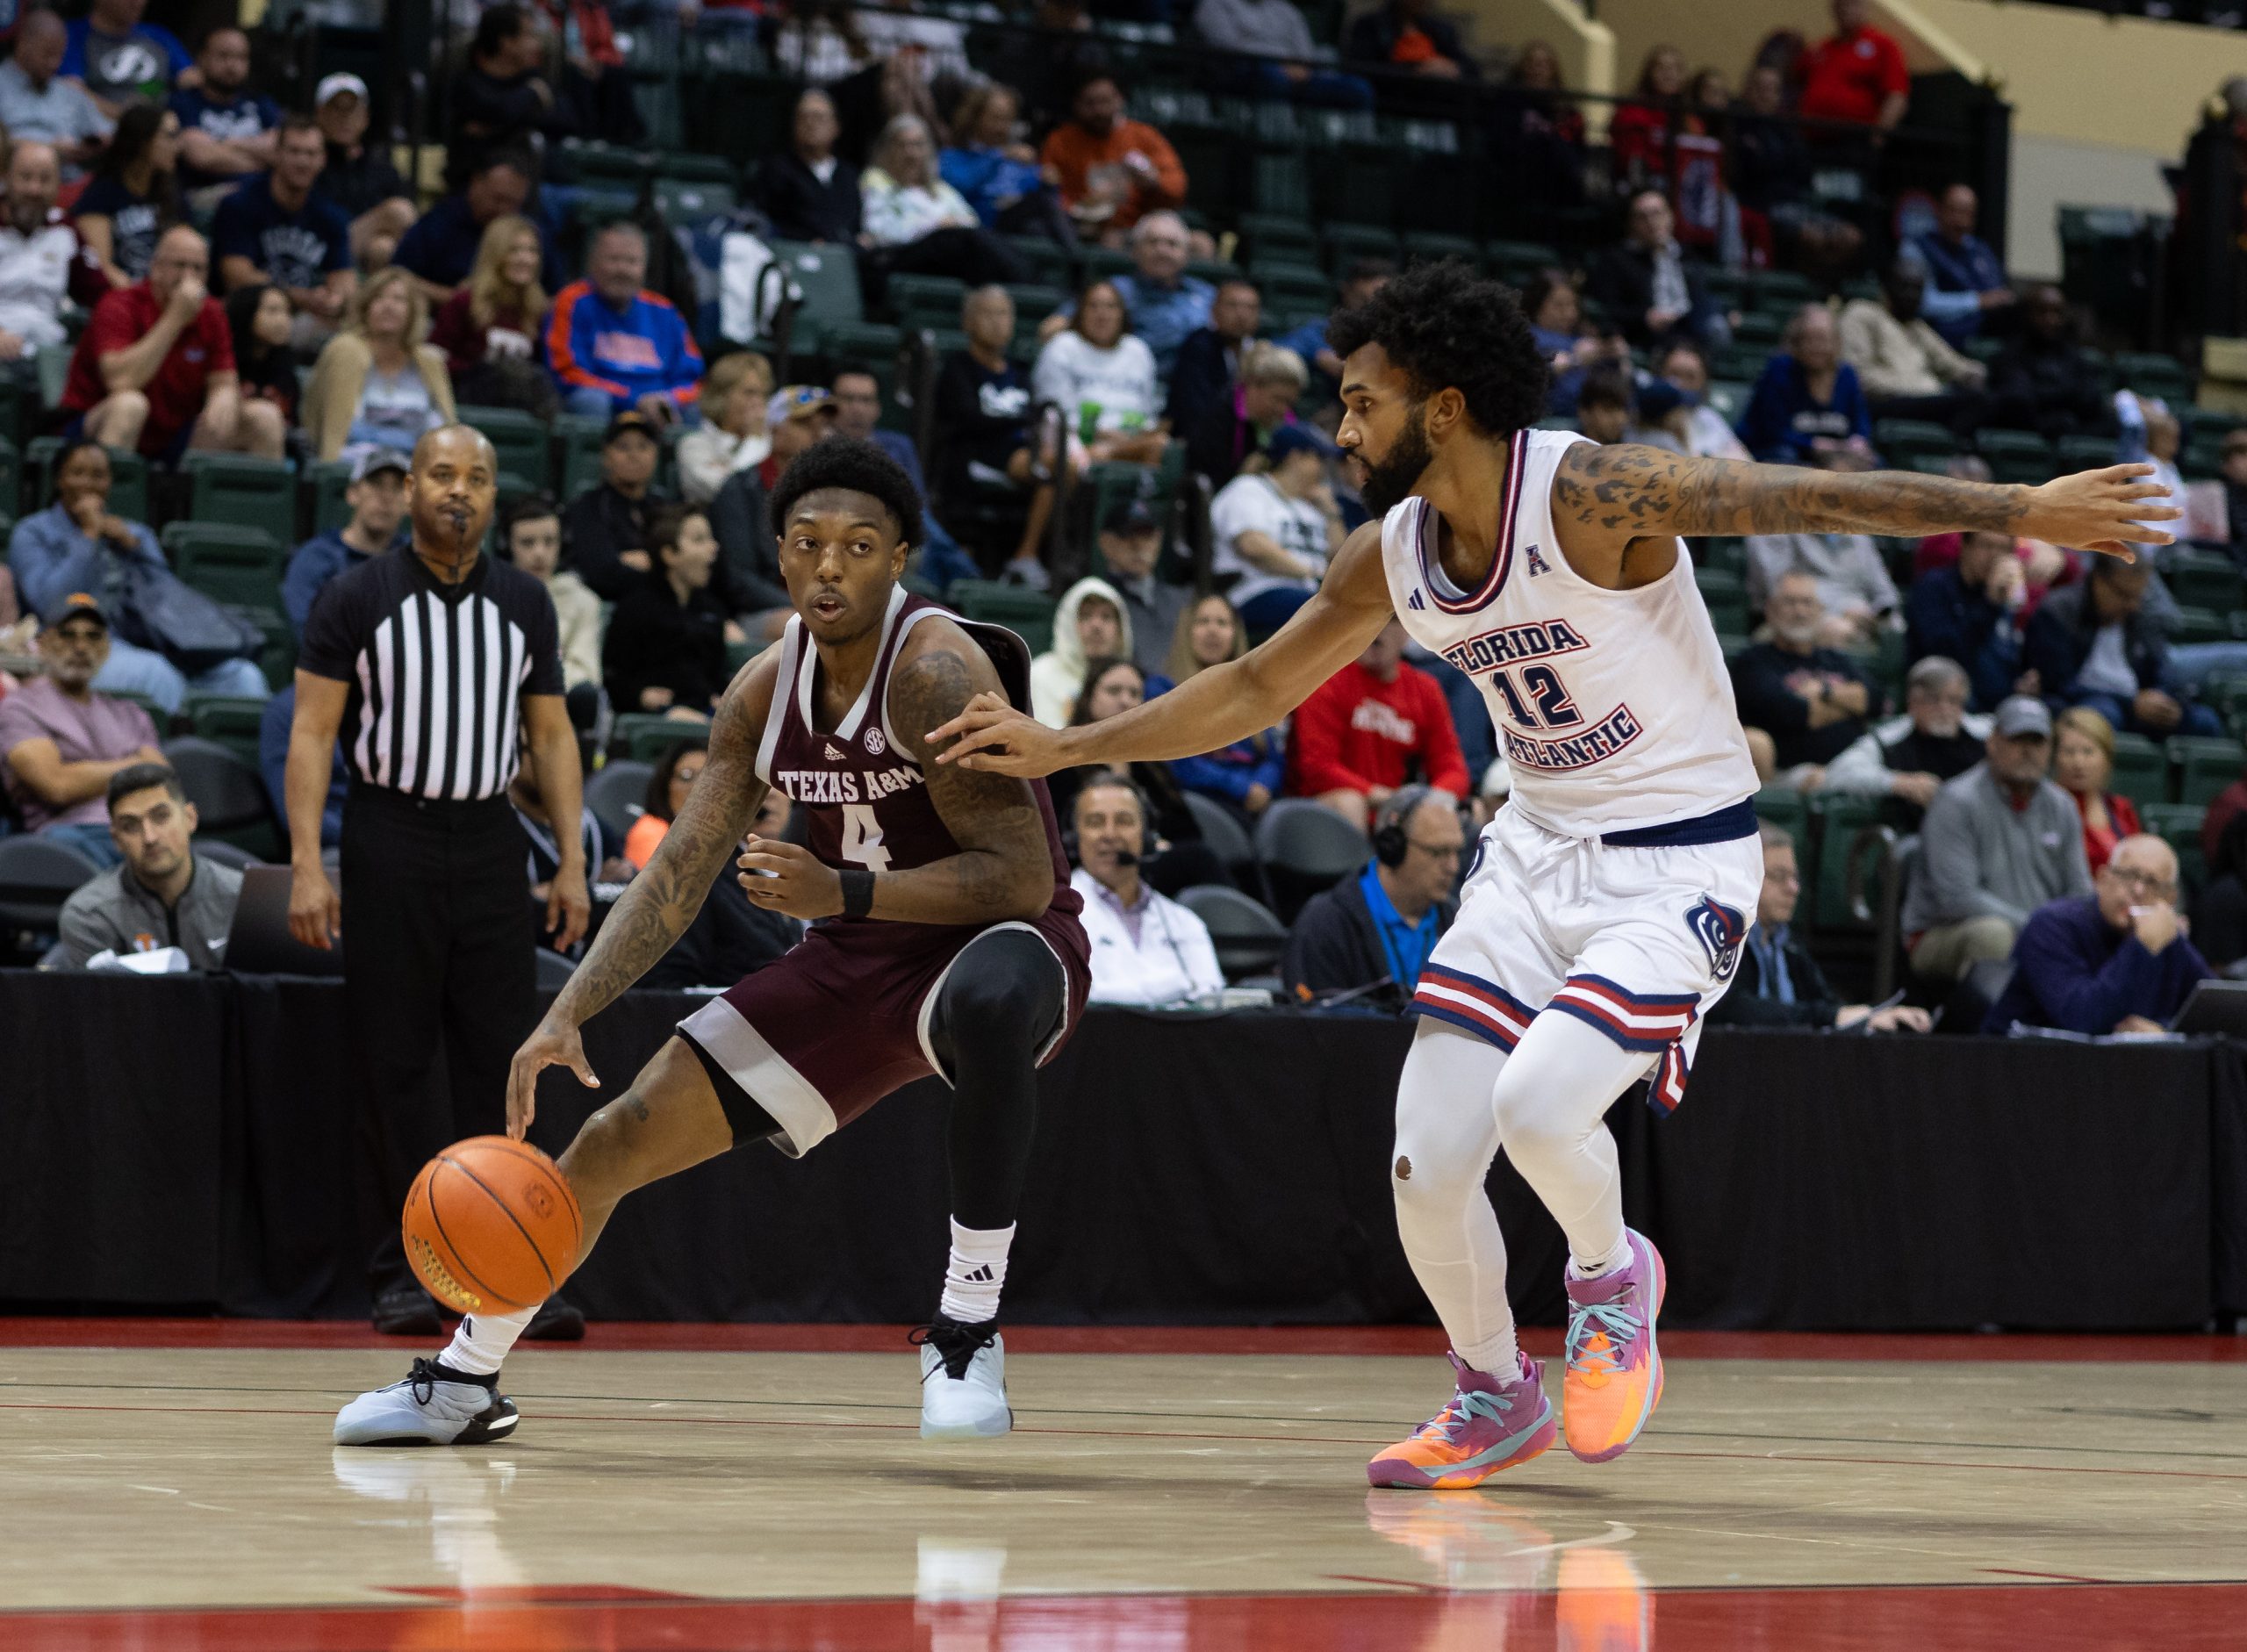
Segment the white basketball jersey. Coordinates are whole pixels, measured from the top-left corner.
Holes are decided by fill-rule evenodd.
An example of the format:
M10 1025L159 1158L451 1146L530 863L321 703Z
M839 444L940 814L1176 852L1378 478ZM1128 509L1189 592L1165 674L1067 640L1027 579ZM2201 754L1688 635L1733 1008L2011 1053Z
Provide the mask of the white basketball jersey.
M1407 498L1383 520L1382 556L1395 611L1412 639L1468 673L1482 691L1511 771L1511 802L1540 825L1583 837L1689 820L1739 803L1758 789L1722 655L1682 542L1674 569L1658 582L1629 592L1601 589L1575 574L1559 547L1550 502L1557 463L1581 435L1528 429L1510 443L1500 542L1480 590L1461 593L1440 570L1434 513L1424 499Z

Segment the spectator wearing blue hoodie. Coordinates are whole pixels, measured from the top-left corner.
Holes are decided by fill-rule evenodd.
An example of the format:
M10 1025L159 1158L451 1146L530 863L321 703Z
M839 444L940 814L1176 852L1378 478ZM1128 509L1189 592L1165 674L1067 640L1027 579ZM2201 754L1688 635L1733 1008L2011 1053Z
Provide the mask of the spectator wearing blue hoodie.
M984 227L999 233L1042 236L1066 247L1077 244L1074 226L1034 151L1019 135L1020 98L1011 87L988 81L967 91L955 109L951 125L956 140L939 153L939 175L973 208Z
M587 277L565 286L556 298L544 337L547 362L558 384L565 412L602 419L629 410L640 413L658 425L699 421L699 391L705 364L687 324L666 298L644 289L647 254L644 233L634 225L619 222L606 226L596 233L586 255Z
M1764 462L1862 469L1872 463L1870 406L1854 369L1841 360L1838 324L1824 305L1811 304L1798 312L1784 335L1781 351L1767 362L1736 429L1753 456Z

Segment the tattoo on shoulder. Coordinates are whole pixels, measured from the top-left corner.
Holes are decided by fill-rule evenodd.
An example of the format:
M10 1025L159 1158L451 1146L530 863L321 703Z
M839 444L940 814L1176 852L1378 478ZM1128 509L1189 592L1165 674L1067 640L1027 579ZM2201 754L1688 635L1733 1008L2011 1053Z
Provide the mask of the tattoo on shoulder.
M930 795L948 829L965 847L1043 844L1044 825L1030 784L1016 778L936 763L926 734L961 712L979 689L966 660L948 648L936 648L899 666L892 675L889 690L891 722L911 755L922 767Z
M961 712L978 690L966 661L949 648L934 648L901 664L892 673L888 688L890 720L910 752L919 762L928 765L934 752L927 744L927 733Z

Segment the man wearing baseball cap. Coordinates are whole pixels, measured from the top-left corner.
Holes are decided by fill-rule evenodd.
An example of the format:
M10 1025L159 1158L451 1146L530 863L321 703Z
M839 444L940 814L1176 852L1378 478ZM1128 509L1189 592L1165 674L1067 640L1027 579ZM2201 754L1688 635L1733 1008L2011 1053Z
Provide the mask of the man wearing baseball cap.
M2019 931L2032 913L2050 901L2093 891L2079 816L2071 796L2047 776L2054 743L2051 715L2041 699L2020 693L2002 700L1993 717L1985 761L1943 786L1928 808L1922 828L1920 864L1911 879L1902 920L1915 973L1937 984L1955 983L1976 961L2008 957Z
M410 463L406 455L393 449L370 446L355 460L344 495L353 516L341 528L324 531L301 544L291 556L282 583L282 604L293 632L301 637L316 597L327 582L359 562L392 548L406 514Z
M119 864L122 855L110 835L105 795L111 776L137 763L162 761L152 719L141 706L92 691L91 683L110 655L110 625L101 604L93 595L81 592L67 595L38 641L47 672L0 700L0 776L27 828L79 849L104 868Z
M366 141L370 119L368 88L358 75L338 71L320 79L314 93L314 117L326 143L327 160L312 191L349 219L354 261L366 267L380 267L419 215L411 191L390 160L387 145Z
M660 452L660 428L643 413L628 408L611 417L603 437L601 482L577 497L562 514L563 548L561 567L575 572L604 601L619 601L652 567L646 538L652 509L669 501L651 485Z
M1261 635L1276 629L1317 590L1330 557L1340 548L1346 532L1327 474L1335 449L1314 426L1289 423L1274 433L1267 449L1268 470L1237 476L1218 492L1211 506L1212 573L1238 576L1227 593L1248 631Z
M1166 671L1178 620L1193 593L1187 587L1166 583L1156 577L1155 569L1163 544L1163 523L1146 500L1135 493L1115 502L1099 525L1098 542L1109 581L1123 598L1134 660L1145 673Z

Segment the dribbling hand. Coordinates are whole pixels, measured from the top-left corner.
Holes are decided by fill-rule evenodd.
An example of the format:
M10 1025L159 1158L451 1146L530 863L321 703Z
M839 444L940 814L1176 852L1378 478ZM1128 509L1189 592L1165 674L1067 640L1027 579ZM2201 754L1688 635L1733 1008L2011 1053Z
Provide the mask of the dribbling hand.
M586 1088L599 1088L599 1082L585 1056L579 1031L576 1026L549 1020L542 1023L513 1058L509 1074L506 1110L506 1132L511 1138L521 1141L535 1117L536 1084L539 1074L549 1066L566 1066Z
M1026 779L1045 777L1068 764L1062 751L1060 733L1010 706L1001 695L987 691L976 694L960 714L928 735L932 747L950 740L955 743L939 752L937 761L972 770L993 772Z

